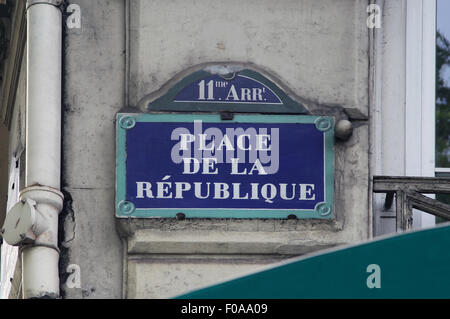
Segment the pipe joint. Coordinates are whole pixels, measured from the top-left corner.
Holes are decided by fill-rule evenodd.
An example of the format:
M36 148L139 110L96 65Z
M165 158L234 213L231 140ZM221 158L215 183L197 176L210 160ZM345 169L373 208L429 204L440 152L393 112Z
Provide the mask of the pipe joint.
M62 211L64 196L60 191L49 187L41 186L30 186L21 191L20 198L22 201L24 200L34 207L35 213L35 219L32 225L31 230L35 237L33 244L33 246L41 246L53 248L59 252L58 245L57 230L58 232L58 214Z
M59 252L57 243L58 219L58 215L62 209L63 205L63 194L56 190L48 187L38 186L33 186L24 189L20 195L20 201L8 212L4 227L1 230L3 238L11 245L18 246L32 245L35 246L42 246L54 249Z
M36 4L46 4L51 5L56 7L60 7L64 2L64 0L27 0L26 6L26 10L28 10L28 8Z
M30 199L34 201L39 204L46 204L52 206L56 209L58 214L60 213L63 207L64 195L58 190L50 187L44 186L31 186L23 189L20 193L20 199Z

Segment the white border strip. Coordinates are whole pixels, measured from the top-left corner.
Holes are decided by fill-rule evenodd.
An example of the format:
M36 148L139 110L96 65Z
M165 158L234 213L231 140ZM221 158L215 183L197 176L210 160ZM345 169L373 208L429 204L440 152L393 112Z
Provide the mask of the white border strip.
M405 121L405 175L431 177L435 176L435 71L436 19L436 0L406 0L407 11L406 32L406 98ZM435 225L435 217L415 210L413 228L421 228Z

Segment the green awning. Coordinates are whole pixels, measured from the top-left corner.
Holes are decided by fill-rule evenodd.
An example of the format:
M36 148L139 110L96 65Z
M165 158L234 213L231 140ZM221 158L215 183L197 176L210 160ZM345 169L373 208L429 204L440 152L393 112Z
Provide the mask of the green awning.
M395 298L431 298L435 299L450 298L450 223L443 226L425 230L410 232L374 240L365 243L327 252L294 259L271 268L229 281L184 294L175 298L182 299L319 299L326 298L330 299L343 298L361 299L380 298L384 299Z

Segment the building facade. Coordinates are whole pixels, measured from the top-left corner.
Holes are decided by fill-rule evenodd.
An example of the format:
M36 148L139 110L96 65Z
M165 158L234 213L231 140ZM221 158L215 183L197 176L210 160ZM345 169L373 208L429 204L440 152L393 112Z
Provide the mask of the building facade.
M384 209L385 196L371 193L373 175L410 176L434 176L435 92L435 0L330 0L236 1L88 0L66 1L47 0L43 1L2 1L2 52L0 158L0 221L22 199L33 199L54 225L40 233L37 229L28 241L18 240L19 248L2 242L1 298L59 297L66 298L169 298L191 290L251 272L290 258L332 247L364 241L379 235L396 232L395 208ZM219 68L237 72L248 70L268 80L267 84L305 108L306 115L332 117L335 125L333 144L333 217L327 219L305 218L117 218L117 114L197 114L196 110L152 110L149 105L183 80L201 70L220 75ZM48 256L49 265L43 271L51 276L41 290L35 279L41 254ZM413 222L415 229L433 225L434 217L415 211ZM241 110L239 105L233 113L249 113L275 117L277 111ZM201 114L220 114L207 106Z

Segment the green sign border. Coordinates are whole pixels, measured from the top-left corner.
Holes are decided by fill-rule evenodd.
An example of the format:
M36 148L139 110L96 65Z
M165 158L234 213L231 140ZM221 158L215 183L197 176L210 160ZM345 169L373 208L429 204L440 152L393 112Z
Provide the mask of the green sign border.
M294 214L298 219L332 219L334 215L334 126L334 121L333 117L297 115L284 115L236 114L232 120L224 121L219 114L151 114L119 113L116 117L116 198L115 206L116 217L121 218L175 218L177 213L184 213L186 218L245 218L284 219ZM184 208L176 209L172 208L148 209L136 209L133 203L126 201L126 132L134 127L136 122L192 122L196 120L200 120L206 123L290 123L315 124L318 130L324 132L325 158L325 185L325 201L316 205L315 210L296 210L248 209L206 209Z

